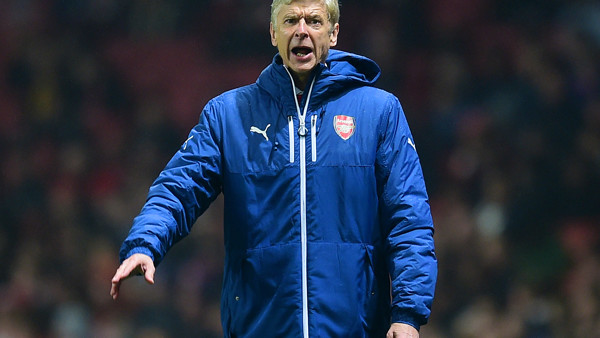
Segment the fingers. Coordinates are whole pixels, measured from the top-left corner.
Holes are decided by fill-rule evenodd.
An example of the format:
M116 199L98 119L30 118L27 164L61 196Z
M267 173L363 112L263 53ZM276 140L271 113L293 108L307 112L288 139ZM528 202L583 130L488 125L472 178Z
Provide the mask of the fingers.
M111 287L110 294L114 301L115 300L118 298L118 297L120 285L120 281L117 282L113 281L111 285Z
M117 270L111 281L111 287L110 294L113 299L116 300L118 296L121 283L121 281L128 277L133 269L130 266L130 262L126 259L120 266Z
M419 338L419 332L413 327L407 324L393 323L390 328L386 335L386 338Z
M116 300L119 294L120 286L123 280L135 275L143 275L146 281L151 284L154 284L154 278L155 268L152 260L149 256L142 254L134 254L124 261L117 270L111 281L111 287L110 294L112 298Z
M143 266L142 268L144 272L144 277L146 281L150 284L154 284L154 278L155 268L153 264L148 265L150 266Z

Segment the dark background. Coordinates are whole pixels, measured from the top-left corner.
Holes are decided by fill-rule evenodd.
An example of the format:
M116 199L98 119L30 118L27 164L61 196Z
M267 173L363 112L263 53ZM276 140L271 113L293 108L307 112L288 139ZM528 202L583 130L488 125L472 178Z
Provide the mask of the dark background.
M218 200L198 222L189 238L174 248L156 272L156 284L150 288L139 277L125 282L118 303L109 298L110 279L118 265L117 251L157 174L187 137L206 101L224 91L253 82L275 53L268 36L269 2L233 0L2 0L0 4L0 337L133 337L220 336L219 304L222 263L222 200ZM352 1L342 1L339 48L369 56L384 69L379 86L401 98L419 150L431 199L440 272L431 322L422 329L422 337L589 337L600 335L600 257L599 252L600 192L600 4L596 1L520 0L406 0Z

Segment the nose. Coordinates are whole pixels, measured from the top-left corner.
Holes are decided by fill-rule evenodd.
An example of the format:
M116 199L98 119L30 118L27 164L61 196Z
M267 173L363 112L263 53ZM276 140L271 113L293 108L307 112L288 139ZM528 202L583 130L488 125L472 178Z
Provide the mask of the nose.
M298 23L297 28L295 34L296 37L300 38L307 37L308 35L307 27L306 22L304 18L301 18Z

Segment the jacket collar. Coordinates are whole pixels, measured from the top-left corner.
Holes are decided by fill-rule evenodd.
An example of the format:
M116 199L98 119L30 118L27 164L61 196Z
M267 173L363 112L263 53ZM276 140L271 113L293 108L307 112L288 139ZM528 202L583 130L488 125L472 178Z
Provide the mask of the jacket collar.
M371 60L365 57L350 53L334 50L330 50L326 63L317 65L313 70L307 82L311 83L314 77L318 77L315 82L310 101L309 109L312 110L323 105L332 98L338 96L351 89L362 86L373 86L381 74L379 66ZM276 54L268 67L264 69L257 80L258 86L267 92L273 99L281 104L285 110L291 109L296 111L294 98L295 90L280 55Z

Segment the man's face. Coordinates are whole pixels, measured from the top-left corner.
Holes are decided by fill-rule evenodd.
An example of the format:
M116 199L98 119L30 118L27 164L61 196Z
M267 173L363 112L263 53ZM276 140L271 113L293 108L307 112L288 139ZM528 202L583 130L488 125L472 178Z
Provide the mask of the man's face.
M271 22L270 31L272 44L277 47L285 65L303 82L307 80L311 70L317 65L325 61L330 48L337 44L337 37L340 25L336 24L332 32L331 25L328 19L328 15L324 2L316 0L297 0L288 5L282 5L278 14L275 27Z

